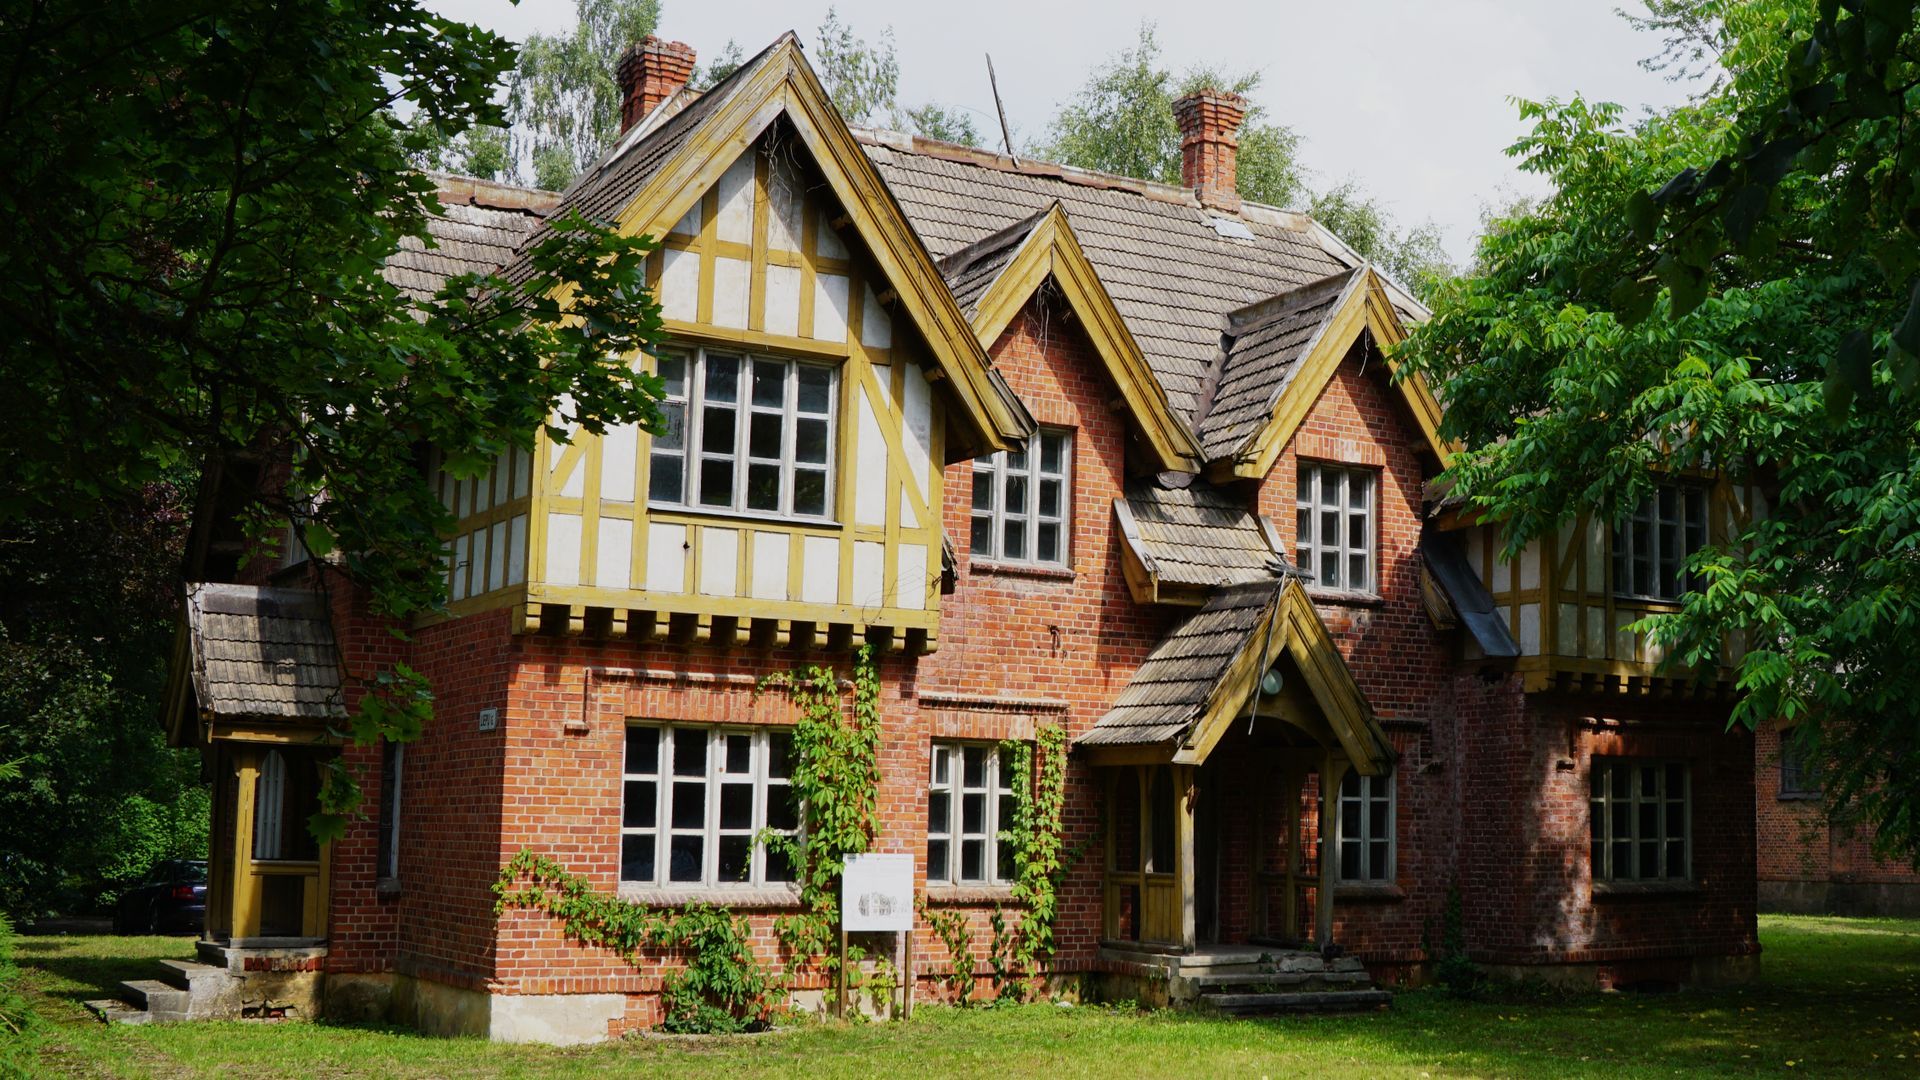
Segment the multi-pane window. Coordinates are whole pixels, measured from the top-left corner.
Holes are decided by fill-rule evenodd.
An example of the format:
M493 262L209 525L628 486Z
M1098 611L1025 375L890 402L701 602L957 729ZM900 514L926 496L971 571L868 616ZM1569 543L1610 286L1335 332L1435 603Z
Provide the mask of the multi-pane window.
M1012 760L993 744L937 743L932 745L928 813L928 882L946 884L1007 884L1014 879L1013 846L1001 840L1000 833L1016 826Z
M1786 729L1781 734L1777 796L1782 799L1815 797L1820 793L1818 777L1807 755L1799 733L1796 729Z
M816 364L703 350L658 356L658 371L664 385L664 430L652 440L649 474L649 500L657 504L803 517L828 517L832 508L832 465L836 423L836 370Z
M1374 500L1375 474L1371 470L1303 462L1298 469L1296 546L1299 565L1314 585L1366 594L1375 590L1374 553Z
M994 561L1059 566L1066 565L1071 437L1068 432L1038 431L1025 447L975 459L973 466L971 549L974 557Z
M1629 520L1615 528L1613 540L1614 589L1617 594L1671 600L1679 598L1683 592L1698 588L1698 576L1685 573L1686 558L1706 544L1707 526L1707 493L1698 487L1663 486L1639 506Z
M765 833L793 836L800 823L791 788L793 749L791 734L783 730L637 725L627 728L623 774L623 810L621 836L621 881L646 884L691 887L722 887L794 881L794 869L785 854L766 842Z
M1592 876L1596 882L1683 881L1689 878L1690 777L1688 768L1682 763L1596 758L1592 765L1590 801L1590 853Z
M1391 882L1394 877L1394 800L1392 775L1364 776L1349 770L1340 784L1340 811L1337 832L1340 880L1350 882Z
M403 767L404 745L389 739L382 742L382 754L376 861L376 879L389 882L397 878L400 819L400 798Z

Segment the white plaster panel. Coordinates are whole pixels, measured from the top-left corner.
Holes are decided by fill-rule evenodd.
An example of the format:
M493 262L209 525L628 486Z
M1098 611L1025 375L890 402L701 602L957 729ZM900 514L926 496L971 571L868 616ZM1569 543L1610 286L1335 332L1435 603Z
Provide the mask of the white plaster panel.
M513 464L512 484L509 498L516 499L527 496L530 492L531 454L516 447L512 452Z
M453 544L452 562L453 572L449 592L450 599L456 601L463 599L467 596L466 584L469 564L468 547L469 541L468 536L464 534L455 538Z
M509 452L503 451L497 456L490 474L493 503L497 505L508 501L510 496L507 487L511 465Z
M1468 562L1475 576L1479 577L1483 572L1485 549L1484 530L1477 528L1467 529L1466 544ZM1491 582L1483 582L1483 586L1491 590Z
M639 429L637 424L621 424L608 427L601 438L600 499L628 503L634 501L636 492L636 468Z
M1577 604L1563 602L1557 605L1557 626L1556 655L1575 656L1580 655L1578 635L1582 607Z
M801 250L804 201L798 179L789 168L777 164L772 170L769 177L768 247L775 250L796 252Z
M669 229L672 234L690 237L698 235L700 219L704 199L700 199Z
M1583 554L1588 591L1598 593L1605 592L1608 588L1604 558L1607 527L1604 521L1597 518L1589 521ZM1601 638L1605 635L1595 634L1594 638Z
M1605 625L1605 608L1597 605L1585 607L1585 618L1587 633L1585 655L1591 659L1605 659L1607 650L1607 637Z
M912 529L920 527L918 516L911 501L906 498L904 490L899 503L901 524L903 528Z
M1541 543L1537 539L1528 543L1520 554L1519 565L1519 588L1524 590L1536 589L1540 586L1541 566Z
M1519 644L1522 654L1530 656L1539 655L1541 651L1541 618L1540 605L1536 603L1524 603L1519 606Z
M750 596L757 599L788 600L787 585L790 541L787 534L774 532L754 532L752 538Z
M751 242L752 232L754 188L754 154L750 152L741 155L721 176L716 186L718 197L718 213L716 221L716 236L723 241L746 244Z
M630 586L634 521L618 518L600 517L596 547L596 562L595 585L604 588L625 590Z
M802 272L799 268L775 265L768 265L765 274L765 308L764 329L766 333L799 336L799 313Z
M548 514L547 526L545 582L557 585L575 585L579 583L582 534L583 523L580 515L553 512Z
M666 247L663 252L663 265L659 286L659 298L663 318L692 322L697 316L699 253Z
M648 535L646 579L647 590L665 593L681 593L686 591L687 527L683 525L655 523L650 525Z
M876 409L867 394L858 394L859 404L855 459L855 523L869 525L884 525L885 519L887 468L887 450Z
M884 584L885 565L883 544L869 541L856 541L854 545L852 572L852 600L856 607L888 607Z
M808 603L831 604L838 602L839 561L840 545L838 538L827 536L808 536L803 539L803 562L800 600Z
M505 520L493 524L490 531L489 546L490 569L488 575L488 590L505 587L508 583L507 572L509 543L507 534L508 524Z
M820 256L833 259L843 259L847 257L847 249L836 230L832 227L830 214L824 211L819 214L816 231L816 253Z
M1627 627L1635 620L1635 616L1630 612L1616 610L1614 614L1614 659L1624 661L1634 661L1639 659L1636 637Z
M925 498L931 488L931 433L932 423L931 390L923 372L917 364L904 364L903 411L904 415L903 448L908 472Z
M508 585L518 585L524 583L527 557L526 550L528 516L520 513L511 519L509 531L508 558L507 571L505 580Z
M849 322L849 279L843 275L817 274L815 278L812 337L817 340L843 342L847 339Z
M703 527L699 530L700 546L700 571L699 592L706 595L721 596L734 596L738 594L738 581L739 531L734 529Z
M863 310L861 340L866 347L877 349L887 349L892 347L891 320L871 286L862 289L863 297Z
M574 498L584 498L585 473L586 473L584 453L575 458L560 485L558 493L563 497Z
M751 265L748 261L728 258L716 258L714 268L712 321L714 325L740 329L747 328L747 319Z
M897 579L898 607L913 609L924 609L930 585L928 579L928 554L926 546L917 544L901 544L899 548Z

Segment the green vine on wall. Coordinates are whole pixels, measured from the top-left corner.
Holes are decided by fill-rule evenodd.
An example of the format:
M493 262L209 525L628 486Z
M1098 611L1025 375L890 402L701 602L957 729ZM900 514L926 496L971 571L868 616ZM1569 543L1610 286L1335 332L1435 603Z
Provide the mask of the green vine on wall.
M956 1003L964 1006L971 1002L976 982L972 952L972 936L965 911L947 911L936 910L922 901L921 913L947 950L952 962L949 970L941 980Z
M772 1008L769 992L773 985L751 949L749 922L724 909L696 902L666 913L596 891L585 877L572 873L554 859L523 849L504 866L494 886L496 917L511 907L542 911L562 921L565 934L580 942L605 948L637 967L643 949L663 950L685 956L686 966L665 975L662 988L663 1028L678 1032L740 1032L766 1023Z

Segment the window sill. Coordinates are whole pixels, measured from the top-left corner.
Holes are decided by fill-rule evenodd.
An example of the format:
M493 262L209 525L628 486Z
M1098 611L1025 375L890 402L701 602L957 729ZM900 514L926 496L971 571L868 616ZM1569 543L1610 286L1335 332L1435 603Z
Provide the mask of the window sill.
M1407 892L1395 883L1383 882L1376 883L1360 882L1336 884L1333 895L1336 902L1401 902L1407 898Z
M1822 796L1820 792L1779 792L1776 797L1778 802L1819 802Z
M668 908L703 903L732 910L797 907L800 903L800 891L797 885L780 885L760 887L660 887L621 883L618 892L619 899L651 907Z
M949 905L961 905L999 903L1009 903L1015 899L1013 885L929 885L926 889L926 899L929 904Z
M1690 881L1610 882L1604 881L1593 881L1592 892L1595 899L1607 898L1654 897L1668 896L1673 897L1696 895L1704 892L1699 883Z
M1384 598L1375 593L1332 589L1311 585L1307 585L1305 590L1310 600L1314 602L1356 607L1384 607Z
M1644 608L1649 611L1677 612L1682 609L1683 603L1680 599L1624 593L1614 593L1614 600L1627 602L1635 607Z
M402 891L401 882L395 878L384 878L377 881L375 887L376 896L383 898L389 898L398 897Z
M1006 562L982 559L971 559L969 565L970 572L977 574L1033 578L1060 581L1073 581L1078 574L1070 567Z
M723 508L649 502L645 505L649 515L664 514L692 518L714 518L773 525L835 529L842 528L842 522L835 519L782 514L770 511L745 511Z

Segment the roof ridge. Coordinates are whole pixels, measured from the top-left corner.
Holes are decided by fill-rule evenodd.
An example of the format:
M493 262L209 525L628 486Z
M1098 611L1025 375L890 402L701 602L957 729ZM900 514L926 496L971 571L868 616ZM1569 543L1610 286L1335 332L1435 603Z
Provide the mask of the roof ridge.
M1363 263L1251 303L1226 313L1226 335L1237 338L1308 306L1339 296L1357 275L1371 268L1371 263Z
M435 195L442 204L471 205L490 209L520 211L543 214L558 205L562 194L547 189L436 170L423 170L423 174L435 182Z
M1060 206L1059 199L1054 199L1043 209L983 237L936 260L936 265L949 280L971 268L991 253L1001 250L1017 236L1024 240L1054 208Z

